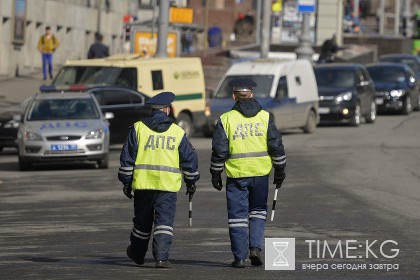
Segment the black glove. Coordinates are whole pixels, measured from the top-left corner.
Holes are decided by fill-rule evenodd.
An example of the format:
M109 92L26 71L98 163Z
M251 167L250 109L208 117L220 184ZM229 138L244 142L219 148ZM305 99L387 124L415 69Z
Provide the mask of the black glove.
M274 175L274 180L273 184L275 184L277 189L279 189L281 186L286 176L284 170L275 170Z
M126 185L123 186L123 191L125 195L126 196L130 199L134 198L133 197L132 193L132 189L131 185L126 184Z
M196 188L196 187L194 183L186 183L187 190L186 194L190 194L188 195L193 196L194 192L195 194Z
M212 183L213 187L219 191L221 191L223 187L222 181L221 174L212 174Z

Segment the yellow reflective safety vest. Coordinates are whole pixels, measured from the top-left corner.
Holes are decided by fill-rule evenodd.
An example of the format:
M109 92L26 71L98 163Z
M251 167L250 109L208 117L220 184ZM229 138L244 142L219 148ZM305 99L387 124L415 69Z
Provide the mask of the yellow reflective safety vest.
M172 124L168 130L164 132L157 132L148 128L143 122L140 121L134 124L136 130L138 143L138 150L135 162L135 166L133 175L132 188L135 190L157 190L173 192L179 192L182 182L182 174L179 165L179 146L184 135L185 131L176 124Z
M267 136L269 117L269 112L262 110L254 117L246 117L236 110L231 110L220 117L229 142L229 157L225 164L227 176L233 178L260 176L264 176L270 173L272 166L271 160L267 152Z

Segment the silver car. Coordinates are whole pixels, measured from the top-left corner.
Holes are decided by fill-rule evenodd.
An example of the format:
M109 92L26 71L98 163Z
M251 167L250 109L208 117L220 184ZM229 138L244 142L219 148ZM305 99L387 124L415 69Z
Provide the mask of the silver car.
M21 125L19 127L17 138L19 154L19 166L21 170L26 170L30 169L32 164L38 162L71 161L96 161L99 168L104 169L108 168L109 141L110 140L109 125L107 119L112 118L112 113L106 116L102 115L99 105L91 93L79 92L77 93L69 93L63 94L59 93L37 94L30 103L26 109Z

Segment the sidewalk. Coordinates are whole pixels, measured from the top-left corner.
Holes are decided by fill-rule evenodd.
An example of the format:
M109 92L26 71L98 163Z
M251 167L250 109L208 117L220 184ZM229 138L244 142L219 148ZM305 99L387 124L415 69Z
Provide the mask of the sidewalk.
M39 87L44 84L47 84L51 81L47 80L47 81L42 80L42 75L34 75L32 76L23 76L12 78L0 80L0 104L15 104L19 103L32 96L39 91Z

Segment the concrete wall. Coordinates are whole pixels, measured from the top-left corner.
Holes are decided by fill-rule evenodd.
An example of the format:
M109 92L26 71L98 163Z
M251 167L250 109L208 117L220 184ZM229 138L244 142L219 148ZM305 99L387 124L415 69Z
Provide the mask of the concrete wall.
M327 39L331 38L333 34L336 34L338 44L341 45L343 41L343 32L342 28L343 16L343 7L344 0L323 0L321 1L317 1L318 5L317 31L317 40L316 45L321 45Z
M20 74L25 74L30 72L37 71L41 68L41 56L37 48L39 38L45 32L45 27L49 25L60 42L60 46L54 55L53 61L56 67L62 64L69 59L80 59L86 57L88 48L94 41L94 34L98 29L98 10L99 0L27 0L27 5L25 41L22 46L16 46L12 43L13 21L13 12L14 0L0 0L0 34L1 38L0 45L0 76L14 76L18 66ZM122 52L121 36L123 29L123 15L129 13L134 14L141 18L148 17L148 11L130 11L130 3L134 0L120 0L111 2L110 10L106 13L103 0L99 30L104 36L104 43L110 47L111 54Z

